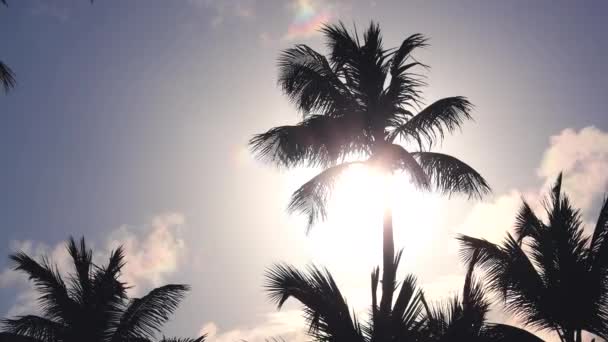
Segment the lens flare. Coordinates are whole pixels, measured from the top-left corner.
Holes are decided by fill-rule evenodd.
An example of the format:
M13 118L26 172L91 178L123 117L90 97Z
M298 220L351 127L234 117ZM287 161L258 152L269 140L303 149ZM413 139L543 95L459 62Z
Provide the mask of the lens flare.
M323 24L327 22L332 18L328 8L321 8L317 3L310 0L298 0L294 7L295 11L295 16L291 24L288 29L287 38L291 39L303 37L309 37L317 33Z

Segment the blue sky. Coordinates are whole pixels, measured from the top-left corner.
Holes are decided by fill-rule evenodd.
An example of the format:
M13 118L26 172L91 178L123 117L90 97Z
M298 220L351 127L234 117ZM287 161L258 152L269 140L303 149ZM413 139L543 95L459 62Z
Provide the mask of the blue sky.
M12 0L7 8L0 8L0 58L17 73L18 87L0 100L0 154L4 163L0 171L0 214L4 239L0 246L0 255L7 255L16 248L29 248L34 253L54 253L61 259L58 247L69 235L85 236L103 253L117 243L128 243L135 265L128 276L143 291L159 283L187 282L194 288L165 332L194 335L204 326L217 330L217 340L245 337L254 340L273 333L295 333L297 325L294 305L278 316L261 291L263 269L278 260L302 263L316 259L340 269L364 246L344 247L341 256L327 254L313 246L322 236L305 238L303 222L284 213L289 194L309 174L305 171L281 172L252 160L245 146L251 135L277 125L296 122L297 114L277 88L275 60L280 50L301 41L321 50L323 42L316 34L288 34L302 12L302 1L96 0L93 6L83 0ZM432 209L440 211L427 247L405 265L432 288L457 290L461 273L449 248L454 232L472 232L490 237L500 236L509 225L520 195L534 197L562 169L590 221L601 195L608 187L608 117L604 103L608 88L606 3L599 1L576 2L390 1L309 1L315 13L363 26L373 19L380 23L388 46L417 31L430 37L431 46L416 55L430 67L427 101L451 95L466 95L476 106L474 123L467 123L462 133L447 139L441 149L456 154L477 168L491 183L495 194L481 203L441 199ZM6 270L0 273L0 312L13 313L29 306L26 284ZM366 286L369 268L356 271L347 267L336 275L356 293L358 276ZM417 233L403 228L401 247L418 238ZM341 221L329 219L328 231Z

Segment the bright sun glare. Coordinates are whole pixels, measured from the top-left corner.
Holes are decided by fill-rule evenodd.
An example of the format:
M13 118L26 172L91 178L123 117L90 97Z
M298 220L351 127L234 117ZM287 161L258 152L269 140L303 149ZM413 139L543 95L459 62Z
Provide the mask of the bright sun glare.
M404 248L403 258L410 264L414 263L423 251L422 246L429 246L437 221L437 197L420 191L411 184L407 174L396 174L392 176L385 176L376 170L359 164L350 168L339 178L331 193L331 200L328 206L328 216L327 220L314 226L309 237L313 256L317 261L342 267L348 264L372 267L381 263L382 247L382 224L385 205L390 205L393 209L393 218L396 250ZM296 187L302 184L301 179L299 183Z

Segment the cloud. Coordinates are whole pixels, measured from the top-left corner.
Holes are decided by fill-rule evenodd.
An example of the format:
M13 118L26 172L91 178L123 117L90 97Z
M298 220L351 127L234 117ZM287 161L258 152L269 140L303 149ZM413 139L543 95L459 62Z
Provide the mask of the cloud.
M265 314L263 322L253 327L247 328L239 328L221 332L218 326L213 322L206 323L200 330L200 335L207 334L208 337L207 342L232 342L236 341L263 342L273 338L280 338L286 341L303 341L308 340L305 333L305 321L300 310L291 310Z
M170 275L175 272L182 263L186 252L185 242L181 235L181 227L185 222L184 217L176 212L155 216L149 224L137 227L124 225L109 233L107 240L101 242L101 247L97 247L95 241L88 241L89 246L94 250L94 262L99 263L105 263L112 250L116 249L120 244L125 248L126 265L120 277L130 286L129 293L134 296L141 295L146 290L163 284ZM26 276L9 268L0 271L0 287L16 287L19 291L13 305L8 311L7 316L38 312L36 302L37 294L28 281ZM11 241L11 250L24 252L37 260L47 257L56 265L62 274L73 272L70 257L65 247L65 242L58 243L52 247L42 242L28 241Z
M590 208L593 201L605 193L608 187L608 133L591 126L577 131L569 128L564 130L559 134L551 137L550 146L544 153L540 166L537 171L539 176L545 180L545 187L552 182L560 171L564 171L564 185L575 204L585 209Z
M572 200L574 205L582 209L584 213L592 209L593 205L608 189L608 133L591 126L578 131L568 128L550 138L549 146L543 154L537 173L541 180L541 185L535 188L525 190L514 189L505 194L499 195L490 203L479 203L474 206L465 220L456 230L457 232L484 238L494 242L499 242L507 231L511 231L517 211L521 203L521 198L525 198L530 205L538 209L541 207L540 201L545 195L548 188L554 183L557 176L562 171L564 175L563 188ZM595 219L591 217L586 219Z

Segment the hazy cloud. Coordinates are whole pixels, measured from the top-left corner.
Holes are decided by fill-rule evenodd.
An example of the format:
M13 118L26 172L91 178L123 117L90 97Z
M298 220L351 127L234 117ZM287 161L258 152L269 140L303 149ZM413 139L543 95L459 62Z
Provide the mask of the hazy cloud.
M263 342L273 337L277 338L279 337L287 341L303 341L308 340L305 334L305 321L300 310L290 310L271 313L265 315L263 322L253 327L233 329L228 331L222 332L214 322L205 323L200 331L200 334L207 334L208 337L207 342L232 342L236 341Z

